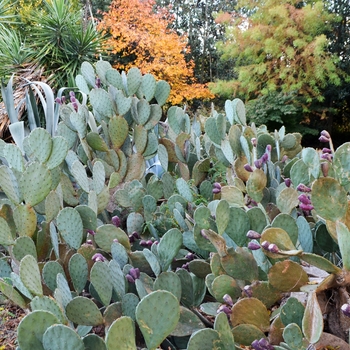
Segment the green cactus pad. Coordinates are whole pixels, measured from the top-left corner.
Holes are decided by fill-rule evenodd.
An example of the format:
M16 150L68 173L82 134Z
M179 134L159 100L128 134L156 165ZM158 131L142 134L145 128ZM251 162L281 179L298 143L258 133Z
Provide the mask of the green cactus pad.
M269 313L267 310L265 305L259 300L255 298L246 298L240 300L232 306L231 321L233 327L242 324L246 324L253 325L257 327L264 332L268 331L270 324L269 317Z
M280 316L282 323L286 326L292 323L293 323L297 324L301 329L302 325L302 321L304 314L305 308L301 302L297 299L293 297L290 297L285 304L281 307Z
M122 269L128 262L128 258L129 259L127 252L124 246L118 242L113 242L111 245L111 253L113 258L119 265Z
M107 264L102 262L98 261L93 266L90 272L90 280L102 302L105 306L109 305L112 295L112 290L113 288L111 280L112 279L110 270Z
M165 81L161 80L156 83L156 87L155 91L154 96L160 106L164 105L168 98L171 90L169 83L168 83Z
M142 81L142 76L141 71L137 68L130 68L127 74L127 83L128 95L131 96L135 94L139 87Z
M32 293L29 292L29 291L23 283L18 274L11 272L10 277L13 286L23 295L29 299L32 299L33 297Z
M16 305L17 305L23 309L27 309L27 304L26 302L20 293L11 285L0 279L0 292L10 300Z
M213 117L211 117L207 119L205 125L205 130L206 134L210 139L216 147L221 147L221 136L217 128L216 121L217 120Z
M46 221L49 222L55 218L56 218L58 214L61 207L60 199L58 193L55 191L51 191L47 196L45 200L45 209Z
M3 149L3 153L8 163L9 167L14 169L19 172L23 172L25 170L24 161L21 150L14 144L12 144L8 143L10 144L5 144Z
M199 330L192 334L188 343L187 350L199 350L197 349L206 350L222 350L223 346L220 340L220 336L218 332L212 329L205 329Z
M256 281L251 285L252 295L254 297L262 302L267 308L271 308L275 303L281 299L281 292L276 289L266 281L260 282L261 281Z
M333 167L336 174L336 177L342 186L344 186L348 187L350 180L349 182L350 174L350 165L349 167L350 162L349 158L350 146L350 142L347 142L337 148L336 152L334 154L333 163Z
M278 195L276 203L278 208L281 212L286 214L290 214L293 209L299 204L298 196L298 192L294 189L290 187L282 190Z
M113 109L113 106L110 94L108 94L105 90L101 89L92 89L89 95L91 105L93 106L94 110L96 110L101 116L106 117L110 117L114 115L115 113Z
M309 172L308 170L308 166L304 163L302 159L299 160L293 164L290 170L290 176L292 183L296 186L301 183L307 185L309 184L310 180Z
M109 68L105 73L105 77L106 79L110 84L118 89L122 90L123 88L123 83L122 78L120 74L116 69L112 68Z
M313 233L309 224L305 218L305 217L301 216L297 218L298 234L298 238L302 248L304 252L313 252L314 242Z
M265 229L262 234L260 240L261 242L268 241L269 243L273 243L276 244L279 249L285 251L295 250L296 249L291 239L291 238L287 232L281 228L270 227L266 229ZM264 250L264 252L268 257L275 258L282 258L286 256L277 253L273 253L266 250Z
M230 207L229 221L227 227L225 231L230 238L239 246L246 246L248 239L246 235L250 228L250 221L248 216L244 210L240 208L234 207ZM218 219L221 220L221 216L217 216Z
M29 144L29 145L34 156L39 162L43 163L47 161L51 153L52 149L52 140L51 136L48 131L42 128L36 128L30 133L28 138Z
M18 204L22 201L22 195L20 194L19 187L17 180L11 169L4 165L0 166L0 186L2 190L6 195L13 203Z
M161 268L157 258L149 249L146 248L142 251L146 259L155 275L156 276L158 276L160 274L161 270Z
M278 262L270 268L268 276L268 280L271 285L275 288L283 292L299 291L300 287L308 283L308 277L306 273L300 265L290 260L283 260L285 261Z
M86 61L82 63L81 67L81 71L82 75L91 87L95 86L95 80L96 76L95 75L95 71L93 67L89 62Z
M176 326L176 327L171 333L172 336L180 337L192 335L192 333L205 328L204 324L201 321L193 312L186 308L182 306L180 306L180 318Z
M45 331L52 325L59 323L58 319L51 313L47 311L41 311L37 310L25 316L19 324L17 332L18 336L17 340L19 345L22 350L46 350L43 346L42 342Z
M153 290L166 290L170 292L180 301L181 297L182 290L181 287L181 281L177 274L171 271L167 271L169 272L163 272L158 276L154 282Z
M320 158L319 154L315 149L308 147L309 148L304 148L302 151L302 159L304 163L308 166L309 170L309 172L315 179L319 177L320 169Z
M78 295L79 294L80 294L84 288L88 277L88 265L86 260L81 254L77 253L70 258L68 266L70 277L71 277L74 288Z
M144 158L141 154L135 153L130 156L127 161L127 172L124 181L127 182L131 181L135 179L141 179L144 174L145 170L145 163Z
M298 237L298 226L295 220L292 216L285 214L281 213L275 217L271 224L271 226L276 228L280 228L287 232L290 238L294 245L297 243Z
M81 76L80 74L75 77L75 81L76 85L79 89L81 91L88 95L90 91L90 90L85 79L82 75Z
M72 294L70 290L70 288L64 274L60 273L58 273L56 277L57 288L55 291L54 296L57 301L58 301L64 309L67 305L72 299ZM58 292L58 294L56 297L56 292Z
M58 273L64 274L64 270L61 264L60 264L56 261L48 261L44 266L43 270L42 272L44 281L47 287L51 289L53 291L57 288L57 284L56 279Z
M220 275L214 279L211 285L212 292L215 294L213 295L218 302L223 302L223 296L226 294L230 295L233 300L237 300L241 295L242 292L236 281L231 277L227 275Z
M191 273L192 273L198 277L204 279L208 273L212 273L211 272L210 264L204 260L196 259L192 261L190 261L188 266Z
M146 158L144 159L149 159L154 157L158 149L158 138L153 131L148 131L148 134L147 145L143 153L143 156Z
M97 350L95 349L103 350L107 350L106 344L105 344L104 340L95 334L89 334L83 338L84 346L85 346L85 350Z
M110 138L113 145L116 149L120 148L124 143L128 135L129 129L129 127L127 121L121 116L115 116L110 119L109 123L109 127L108 129Z
M313 344L319 341L322 334L324 328L323 319L323 315L320 306L318 302L316 293L314 292L309 294L307 303L302 321L302 329L305 336L308 341Z
M186 270L182 269L178 269L176 273L179 277L181 281L181 287L182 291L181 302L186 307L190 308L194 306L196 307L200 305L202 302L206 292L206 285L204 279L198 277L190 273Z
M350 259L349 254L346 253L349 251L350 243L350 231L347 226L343 223L341 222L337 222L336 225L336 229L338 241L339 248L342 256L343 267L348 271L350 270Z
M112 286L114 290L114 291L117 295L120 301L125 294L126 292L126 287L125 278L122 270L118 263L114 260L111 260L108 265L110 273ZM115 244L117 243L112 243Z
M255 231L261 234L266 226L269 222L268 221L267 215L258 207L254 207L249 209L248 208L247 214L249 218L250 222L250 229Z
M253 341L257 339L266 338L265 334L259 328L252 324L240 324L232 329L232 333L234 337L235 342L243 345L250 346Z
M222 342L223 350L229 350L233 348L234 344L234 338L228 320L226 313L221 312L216 316L214 324L214 330L216 330L219 334L221 342Z
M256 262L252 254L247 248L242 248L238 247L234 251L233 248L230 248L227 255L221 257L221 264L224 269L228 275L236 279L245 280L250 282L257 279L258 275L258 267Z
M180 318L180 307L177 299L174 295L167 291L154 291L141 300L136 309L136 319L144 338L148 348L152 350L156 349L160 344L175 328ZM153 316L157 314L157 318Z
M119 243L123 245L127 250L130 250L130 244L129 239L127 235L122 229L118 227L118 228L111 224L106 224L108 225L103 225L98 227L96 231L96 233L94 237L96 244L104 250L104 251L109 252L111 251L111 245L114 239L117 239Z
M161 107L157 104L152 104L150 107L150 116L148 120L144 125L144 127L146 130L150 130L156 126L161 119L162 117L162 111Z
M51 325L45 332L43 336L43 345L45 350L58 350L62 349L62 340L67 348L68 349L85 350L85 347L83 341L76 332L69 327L64 325Z
M135 327L132 319L126 316L122 316L113 322L109 328L106 337L106 341L107 349L112 350L133 350L136 348L135 337Z
M311 198L312 205L314 206L316 213L325 219L328 220L334 221L342 219L345 215L347 210L348 205L347 196L346 190L340 185L338 181L329 177L324 178L319 178L318 180L314 181L312 185Z
M20 267L20 272L19 274L22 281L25 286L32 294L42 296L43 292L41 281L41 277L37 261L32 255L27 255L21 260Z
M46 198L51 189L52 181L51 175L49 171L45 165L35 162L28 165L26 171L22 175L19 181L20 190L27 205L33 206L39 203Z
M51 313L56 316L60 323L66 323L66 318L64 315L63 311L59 306L55 300L56 299L50 298L52 297L45 296L39 297L37 296L30 301L30 305L32 312L38 310L47 311Z
M103 315L104 319L104 324L107 330L110 326L114 321L122 316L122 309L121 302L117 302L109 305L105 310Z
M134 141L137 152L142 153L145 151L147 145L148 137L148 133L146 129L141 125L136 125L134 129Z
M100 311L96 305L91 299L84 297L79 296L74 298L67 304L66 309L66 314L69 320L79 325L94 326L98 325L103 324L103 319L102 315Z
M6 259L8 258L3 258L1 259L0 260L0 278L6 278L10 277L12 270Z
M299 350L306 349L303 345L303 336L302 332L300 328L297 324L293 323L290 324L284 328L283 333L283 337L286 344L287 342L287 346L293 348L291 349Z
M139 304L140 300L135 294L131 293L128 293L124 295L122 299L122 311L124 316L128 316L134 320L135 321L136 320L136 316L135 314L137 305Z
M255 169L251 174L247 182L246 186L248 195L254 200L254 201L259 202L262 200L263 196L263 191L266 186L267 183L267 179L265 173L260 169Z
M141 89L147 101L151 101L154 96L156 88L156 81L153 75L151 74L146 74L142 77L141 88Z
M85 137L87 132L87 128L86 117L80 113L73 111L70 116L70 121L72 125L77 132L80 139L86 138Z
M62 237L67 243L71 248L77 249L81 246L83 235L83 225L81 217L78 211L70 207L66 207L61 210L58 215L56 221L58 230L59 230Z
M4 218L2 217L0 217L0 245L9 246L9 245L13 245L15 242L12 235L11 230L8 224Z
M160 242L157 247L159 261L163 271L166 271L177 254L182 245L182 235L180 230L173 228L166 232L166 233L162 238Z
M13 247L12 253L15 258L19 261L20 261L27 255L32 255L37 261L37 254L35 245L32 239L26 236L22 237L18 237L15 242L15 244Z
M32 237L34 234L36 230L37 221L37 217L35 212L33 208L29 206L19 204L13 211L13 217L16 227L17 231L20 236L27 236Z

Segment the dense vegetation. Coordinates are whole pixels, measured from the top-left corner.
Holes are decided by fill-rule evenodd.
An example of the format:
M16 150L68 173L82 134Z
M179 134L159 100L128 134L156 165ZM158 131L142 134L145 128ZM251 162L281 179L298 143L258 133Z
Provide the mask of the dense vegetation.
M43 1L41 18L24 16L8 1L0 2L1 34L11 39L10 46L1 42L0 51L5 63L2 74L16 72L18 80L27 71L39 72L46 80L36 81L26 75L25 86L18 89L13 76L1 85L13 142L0 141L0 301L8 300L28 312L18 326L18 345L21 350L59 350L63 344L69 349L201 349L309 350L327 347L348 348L350 321L350 204L350 142L336 146L330 132L322 129L319 140L322 150L302 146L302 133L317 133L304 121L332 95L332 89L347 93L346 52L347 42L340 48L338 39L348 32L348 24L338 21L341 14L347 15L346 8L317 1L314 5L267 1L259 9L246 0L235 12L227 2L184 1L182 7L157 8L152 0L131 2L145 22L133 13L126 2L112 1L110 10L96 14L96 3L87 1L84 13L74 1L69 8L64 0ZM244 99L255 98L246 105L239 98L217 99L208 112L203 113L206 99L212 97L204 84L215 79L213 66L231 71L226 82L211 83L225 97L227 85L237 87L237 95ZM200 33L206 36L205 45L192 57L184 42L188 39L193 46ZM305 64L299 85L295 85L288 69L296 69L296 61ZM203 106L200 113L173 104L196 99ZM198 26L184 33L186 19L194 8ZM314 60L312 67L302 60L302 45L310 46L309 54ZM333 98L333 107L347 113L346 99L338 102ZM327 23L339 23L337 34L317 18L327 19ZM293 27L296 22L301 31L299 44L287 45L297 41ZM100 32L89 18L91 13L99 19ZM223 24L213 37L214 18ZM201 76L195 64L212 69ZM29 13L38 0L20 9ZM108 53L111 62L93 57ZM17 91L25 92L16 109ZM221 40L220 51L216 51L214 37ZM283 34L289 35L283 46L279 44ZM160 39L169 35L171 47ZM210 51L213 59L209 65L205 57ZM218 52L229 62L219 63ZM203 11L211 16L201 23ZM202 24L207 30L194 34ZM26 25L31 26L30 35L26 36ZM215 5L224 12L214 14ZM241 28L231 25L241 20ZM331 45L324 45L326 34ZM111 18L124 22L118 26ZM244 47L244 35L250 47ZM168 51L170 61L163 62ZM99 6L111 5L101 0ZM127 16L123 21L120 10Z

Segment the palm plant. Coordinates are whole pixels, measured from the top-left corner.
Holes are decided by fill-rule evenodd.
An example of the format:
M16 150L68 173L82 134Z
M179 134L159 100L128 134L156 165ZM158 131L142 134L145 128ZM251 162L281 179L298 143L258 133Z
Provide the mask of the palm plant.
M49 81L53 87L61 86L74 85L73 77L77 74L78 69L83 61L90 60L97 54L102 38L101 34L96 31L93 23L89 22L83 26L82 19L82 12L74 10L72 3L66 0L44 0L44 10L40 19L33 15L32 21L33 25L30 32L31 38L31 46L36 53L35 58L39 64L45 68L45 74L49 77Z

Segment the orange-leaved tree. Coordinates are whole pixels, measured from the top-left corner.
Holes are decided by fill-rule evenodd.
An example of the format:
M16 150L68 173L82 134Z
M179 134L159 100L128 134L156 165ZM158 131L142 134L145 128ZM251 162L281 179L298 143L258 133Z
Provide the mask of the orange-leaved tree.
M195 99L204 99L213 97L205 85L196 83L194 77L192 61L186 63L184 54L189 51L186 35L179 35L168 27L173 19L167 10L162 8L155 8L155 0L114 0L111 4L109 11L103 15L99 28L110 35L105 43L105 49L117 58L113 64L115 68L127 71L131 66L136 66L144 73L151 73L159 79L165 80L170 84L172 89L168 102L175 104Z

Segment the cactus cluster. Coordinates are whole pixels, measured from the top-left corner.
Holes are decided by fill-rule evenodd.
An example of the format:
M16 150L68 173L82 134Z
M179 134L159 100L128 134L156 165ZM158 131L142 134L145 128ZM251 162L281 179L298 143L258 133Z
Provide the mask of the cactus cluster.
M59 349L62 338L70 349L135 349L140 342L150 350L160 346L173 349L231 349L249 345L254 349L305 349L321 340L324 320L319 300L333 290L342 295L339 313L348 316L349 257L350 217L349 142L334 151L329 134L323 133L322 139L331 145L320 154L313 149L301 147L301 135L286 133L284 127L271 133L263 126L248 125L243 102L238 99L226 102L224 113L214 111L204 122L198 118L190 118L183 108L172 106L166 111L165 103L170 91L169 84L133 68L126 74L113 69L108 62L98 61L94 66L84 62L76 79L77 91L57 100L60 118L55 136L40 128L35 129L23 140L23 148L0 141L0 186L2 193L0 204L0 292L18 306L30 310L18 327L18 343L21 349ZM316 284L310 284L307 263L327 272ZM92 332L92 327L104 327L105 337L100 337ZM342 254L342 266L336 261L327 258ZM344 336L349 324L339 318ZM302 293L304 302L295 298Z

